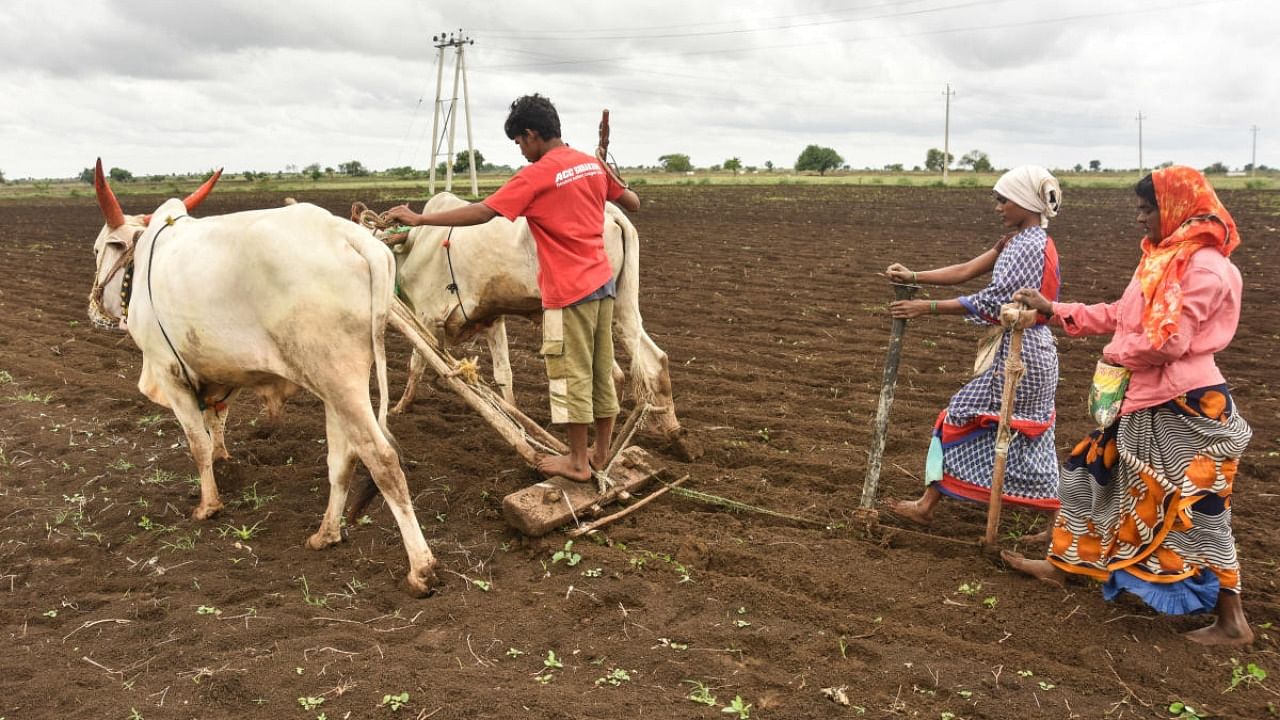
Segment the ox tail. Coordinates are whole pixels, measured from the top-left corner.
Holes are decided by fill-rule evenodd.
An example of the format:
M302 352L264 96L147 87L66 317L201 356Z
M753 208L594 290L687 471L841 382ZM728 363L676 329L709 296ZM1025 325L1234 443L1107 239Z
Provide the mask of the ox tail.
M352 248L364 258L369 267L370 279L371 338L379 396L377 415L378 424L384 435L392 445L397 444L387 425L389 403L389 388L387 376L387 359L385 347L385 333L394 292L395 262L393 255L386 246L358 230L344 228Z
M616 285L617 299L615 305L615 324L632 325L633 343L644 342L639 336L643 334L642 322L639 313L640 241L637 230L626 214L609 202L606 206L606 219L618 225L622 235L623 258ZM632 347L630 353L631 366L629 373L633 393L638 402L652 402L660 389L653 386L652 379L655 375L653 369L644 367L645 354ZM634 318L623 317L632 313L636 314Z

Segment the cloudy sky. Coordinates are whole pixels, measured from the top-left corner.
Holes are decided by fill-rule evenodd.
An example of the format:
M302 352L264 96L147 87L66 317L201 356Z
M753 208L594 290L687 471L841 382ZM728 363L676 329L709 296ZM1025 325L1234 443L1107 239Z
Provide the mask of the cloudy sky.
M1000 168L1029 162L1062 168L1099 159L1106 168L1138 167L1138 113L1142 114L1144 165L1173 161L1202 167L1218 160L1237 168L1249 162L1256 125L1258 163L1280 167L1280 2L1273 0L755 0L523 1L351 0L7 0L0 9L0 167L8 178L73 176L101 155L106 164L144 173L269 170L358 160L370 169L429 165L437 60L431 36L460 29L474 40L466 49L473 141L488 161L516 166L524 162L501 128L511 99L532 91L549 96L559 108L567 143L593 148L600 109L611 108L614 156L622 165L655 165L662 154L685 153L700 167L737 157L746 165L790 166L808 143L834 147L853 167L922 166L927 149L943 146L945 87L951 85L950 148L957 157L978 148ZM445 66L443 96L452 96L453 51ZM460 100L456 147L466 148Z

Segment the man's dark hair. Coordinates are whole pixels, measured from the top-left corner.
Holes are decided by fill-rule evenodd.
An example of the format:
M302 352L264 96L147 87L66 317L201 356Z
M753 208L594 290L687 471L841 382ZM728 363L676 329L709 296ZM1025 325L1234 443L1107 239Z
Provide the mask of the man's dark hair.
M511 105L509 114L504 125L505 132L509 139L514 139L528 130L536 131L545 141L561 137L560 121L556 110L549 99L536 93L518 98Z
M1158 208L1159 206L1154 185L1152 174L1148 174L1136 184L1134 190L1137 196L1148 203L1154 208Z

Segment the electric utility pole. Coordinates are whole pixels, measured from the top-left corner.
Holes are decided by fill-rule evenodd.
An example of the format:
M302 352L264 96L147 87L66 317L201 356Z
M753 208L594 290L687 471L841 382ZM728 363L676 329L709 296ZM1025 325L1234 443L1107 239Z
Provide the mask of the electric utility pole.
M474 148L472 139L468 89L465 73L464 49L466 45L473 45L475 41L459 31L441 34L431 37L437 52L437 86L433 118L429 180L429 194L434 194L440 145L447 137L445 191L452 191L454 156L454 143L456 132L456 116L459 79L461 78L463 90L463 109L465 116L472 196L478 195ZM448 108L444 113L444 128L440 124L443 105L441 97L446 48L454 48L454 74L452 95L448 102Z
M1139 178L1145 176L1145 167L1143 159L1143 135L1142 122L1145 117L1140 110L1136 119L1138 123L1138 146L1139 168Z
M1256 153L1257 135L1259 128L1257 125L1252 125L1251 130L1253 136L1251 161L1250 168L1250 176L1255 175L1257 167Z
M947 183L948 175L948 169L950 161L949 146L949 113L950 97L955 94L951 89L948 83L944 92L946 99L946 106L944 126L943 172L942 175L942 181L944 185Z

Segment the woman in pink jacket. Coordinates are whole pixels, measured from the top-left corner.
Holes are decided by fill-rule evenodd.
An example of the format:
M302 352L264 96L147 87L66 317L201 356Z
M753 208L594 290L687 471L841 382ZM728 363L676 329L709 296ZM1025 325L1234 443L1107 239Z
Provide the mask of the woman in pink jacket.
M1240 273L1228 258L1240 242L1235 223L1203 175L1192 168L1175 166L1155 171L1138 183L1138 221L1148 233L1142 240L1143 257L1119 302L1090 305L1050 302L1035 290L1022 289L1013 297L1049 316L1071 336L1113 334L1102 359L1131 372L1117 420L1085 437L1073 450L1060 473L1061 512L1052 529L1048 558L1034 561L1007 551L1004 558L1012 567L1051 583L1061 584L1069 572L1105 581L1104 595L1109 601L1123 591L1134 593L1156 610L1167 614L1218 613L1213 625L1188 633L1189 639L1205 644L1247 644L1254 638L1242 610L1240 569L1231 528L1231 493L1239 459L1251 437L1250 427L1236 410L1213 354L1227 348L1239 322L1242 283Z

